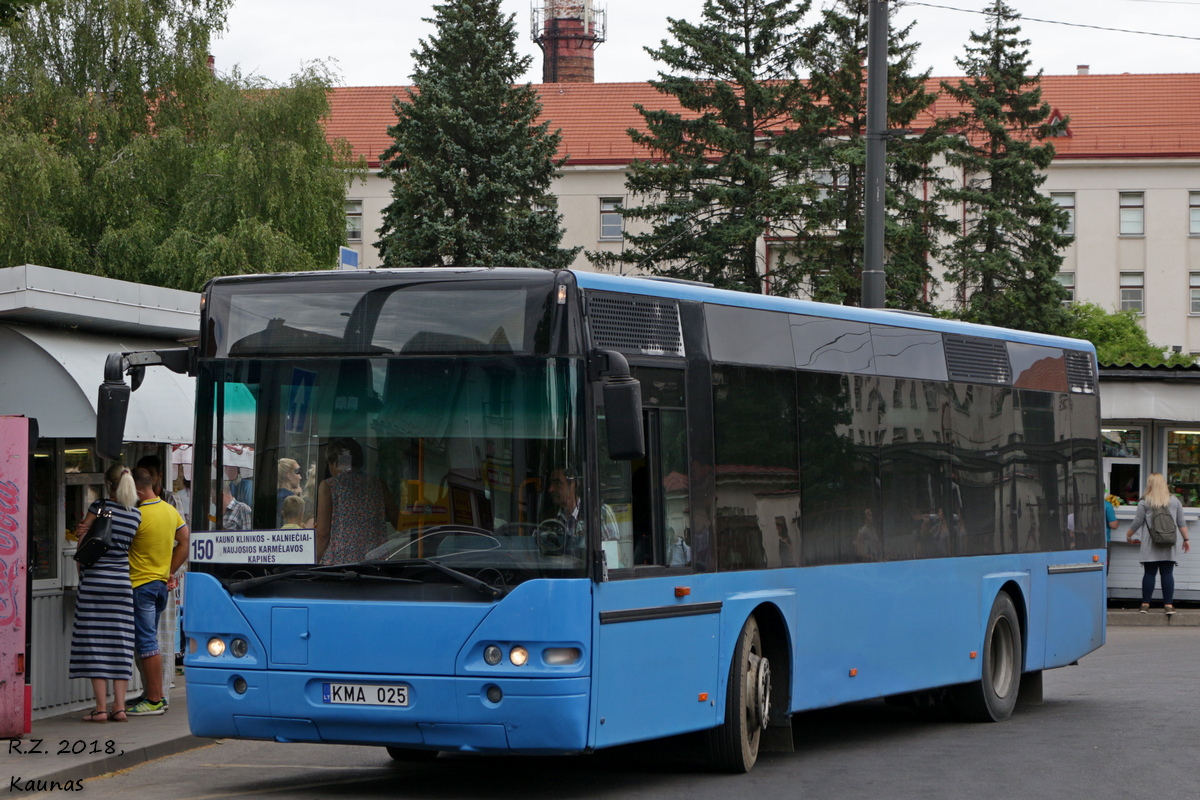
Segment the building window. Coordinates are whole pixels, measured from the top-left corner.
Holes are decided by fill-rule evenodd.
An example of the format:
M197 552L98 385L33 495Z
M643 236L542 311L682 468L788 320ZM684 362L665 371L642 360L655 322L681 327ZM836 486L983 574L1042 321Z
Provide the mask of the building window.
M1192 235L1200 235L1200 191L1191 191L1189 194L1189 233Z
M1067 212L1068 218L1066 224L1060 229L1060 233L1068 235L1074 235L1075 219L1075 193L1050 193L1051 200L1059 207Z
M600 240L620 240L623 235L623 219L620 212L622 198L600 198Z
M1143 273L1137 272L1121 272L1120 277L1120 311L1130 310L1142 315L1144 308L1143 302L1144 290L1144 284Z
M1189 277L1190 289L1190 313L1194 315L1200 315L1200 272L1192 272Z
M346 238L348 242L358 242L362 241L362 233L363 229L362 222L363 213L361 200L346 200L344 206L345 210L346 228Z
M1119 234L1123 236L1139 236L1144 235L1144 192L1120 192L1119 197Z
M1062 302L1064 306L1070 306L1075 300L1075 274L1072 272L1058 272L1055 279L1067 290L1067 296Z

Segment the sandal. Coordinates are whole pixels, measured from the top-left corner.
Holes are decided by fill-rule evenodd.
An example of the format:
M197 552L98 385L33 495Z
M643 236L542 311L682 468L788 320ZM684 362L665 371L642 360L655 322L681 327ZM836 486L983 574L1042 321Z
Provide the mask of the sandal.
M108 721L109 716L107 710L94 710L80 720L82 721L96 723L104 723Z
M109 721L119 723L124 723L129 721L125 710L121 710L115 710L109 714Z

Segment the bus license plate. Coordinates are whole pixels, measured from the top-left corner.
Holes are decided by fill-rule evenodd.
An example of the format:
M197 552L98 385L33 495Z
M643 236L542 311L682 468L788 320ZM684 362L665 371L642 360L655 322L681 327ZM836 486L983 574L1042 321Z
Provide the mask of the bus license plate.
M323 683L323 702L327 704L346 704L392 706L408 706L408 686L329 683Z

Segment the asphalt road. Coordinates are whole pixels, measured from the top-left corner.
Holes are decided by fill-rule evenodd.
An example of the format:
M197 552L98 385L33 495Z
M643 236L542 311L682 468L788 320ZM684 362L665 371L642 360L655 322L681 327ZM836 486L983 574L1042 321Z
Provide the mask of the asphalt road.
M696 741L685 737L577 757L521 758L444 755L425 765L395 765L381 748L278 744L229 740L84 782L82 797L130 800L215 800L220 797L313 800L320 798L410 798L417 800L528 800L532 798L634 798L722 800L729 797L830 799L877 798L885 799L1058 800L1177 800L1200 797L1200 628L1109 628L1109 644L1074 667L1045 673L1045 704L1019 707L1011 720L995 725L921 719L914 712L873 702L798 715L794 722L796 753L763 755L749 776L712 774L692 754Z

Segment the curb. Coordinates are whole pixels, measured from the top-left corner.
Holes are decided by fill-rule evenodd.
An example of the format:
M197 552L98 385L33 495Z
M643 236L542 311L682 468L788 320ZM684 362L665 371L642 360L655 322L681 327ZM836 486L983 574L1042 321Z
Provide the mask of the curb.
M1108 610L1107 615L1108 626L1157 627L1200 627L1200 610L1189 609L1177 611L1173 616L1169 617L1163 612L1162 607L1152 607L1145 615L1134 609Z
M129 749L119 755L97 758L47 772L22 776L22 781L50 782L83 781L140 765L164 757L174 755L211 744L216 740L196 737L188 734L171 739Z
M21 783L32 781L43 784L55 781L62 783L69 781L83 781L140 765L164 757L174 755L211 744L217 740L197 737L187 734L162 741L142 746L136 746L117 755L96 758L38 774L30 773L21 776ZM43 787L38 791L46 791L50 787Z

